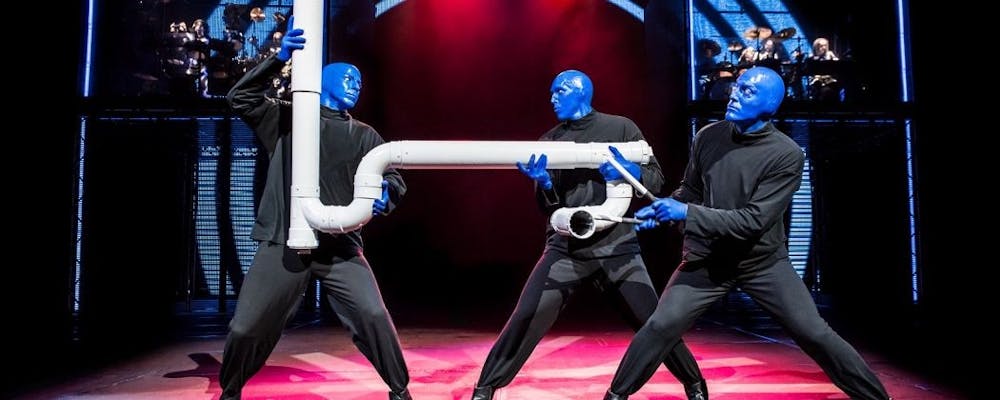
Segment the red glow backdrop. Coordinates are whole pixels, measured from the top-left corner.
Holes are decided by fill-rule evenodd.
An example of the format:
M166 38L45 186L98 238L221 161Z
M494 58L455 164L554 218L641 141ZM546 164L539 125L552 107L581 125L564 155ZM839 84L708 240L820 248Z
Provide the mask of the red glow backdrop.
M592 78L595 88L594 107L599 111L629 116L643 128L650 115L643 23L616 6L600 0L408 0L379 17L375 23L376 74L365 74L366 87L377 87L376 92L366 91L365 108L379 117L371 122L387 140L534 140L557 123L550 104L548 89L556 73L566 69L580 69ZM512 168L506 171L402 171L411 191L386 228L394 235L418 235L426 248L439 250L442 261L469 267L486 264L513 264L528 270L542 251L545 218L535 206L531 181ZM653 143L653 133L643 130Z

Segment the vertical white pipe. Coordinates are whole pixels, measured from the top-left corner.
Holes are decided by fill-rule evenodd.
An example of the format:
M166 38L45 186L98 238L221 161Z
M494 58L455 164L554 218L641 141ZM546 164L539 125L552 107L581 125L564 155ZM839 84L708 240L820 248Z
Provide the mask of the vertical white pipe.
M291 83L293 115L292 126L292 174L290 208L290 229L287 243L289 247L303 249L317 248L318 243L314 232L306 220L301 208L300 199L319 199L320 102L323 36L324 31L323 16L323 0L295 0L293 12L294 18L294 28L303 29L306 43L303 49L292 53L292 79Z

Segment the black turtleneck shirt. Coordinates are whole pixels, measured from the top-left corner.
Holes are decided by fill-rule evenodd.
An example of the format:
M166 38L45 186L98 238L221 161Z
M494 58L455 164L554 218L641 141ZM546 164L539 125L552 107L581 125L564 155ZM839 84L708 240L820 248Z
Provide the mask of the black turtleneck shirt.
M536 189L538 202L545 214L550 216L557 208L601 205L606 199L606 182L598 170L589 168L580 168L569 170L548 170L554 184L551 190ZM581 119L562 122L543 135L539 140L548 141L569 141L579 143L602 142L628 142L645 140L640 130L633 121L625 117L593 111ZM632 226L627 224L617 224L607 229L595 232L589 239L579 239L558 234L548 223L546 247L566 252L574 257L585 258L603 257L636 253L640 251L638 240ZM664 179L659 165L654 156L647 165L642 165L642 184L656 194L662 187Z
M254 239L282 244L286 241L289 227L292 141L291 136L291 104L264 96L274 76L280 72L283 64L272 56L245 75L228 94L229 103L235 113L253 129L270 158L265 187L261 199L256 221L251 235ZM347 205L353 200L354 176L361 159L373 148L384 143L383 138L370 126L351 117L347 112L321 107L320 140L320 199L323 204L340 206ZM386 212L390 212L405 193L406 187L398 172L390 168L384 174L384 178L389 184L389 202ZM360 251L364 247L359 230L344 234L320 234L320 244L333 242L336 246L346 246Z
M683 181L672 197L688 204L687 218L684 226L684 257L685 261L711 260L713 264L742 267L773 261L787 256L786 237L783 216L800 184L804 161L803 151L794 141L769 123L759 130L741 134L734 123L727 121L720 121L706 126L696 134Z

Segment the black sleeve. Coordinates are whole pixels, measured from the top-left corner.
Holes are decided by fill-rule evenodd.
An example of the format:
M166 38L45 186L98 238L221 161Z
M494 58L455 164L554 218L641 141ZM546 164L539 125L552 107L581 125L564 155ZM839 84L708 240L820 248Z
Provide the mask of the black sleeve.
M388 184L388 191L389 199L384 214L388 215L397 207L408 189L400 173L395 168L388 168L383 174L383 178ZM370 132L369 138L364 145L365 148L362 154L368 154L371 150L380 145L386 142L373 128Z
M669 196L683 203L696 204L701 204L703 201L703 183L700 177L701 172L697 162L699 154L699 144L701 135L699 132L695 137L682 180L679 187Z
M264 96L271 85L271 80L280 71L284 64L273 56L264 60L240 79L233 87L227 95L227 100L233 112L243 120L254 131L269 154L273 153L280 135L288 133L291 125L290 117L291 113L289 104Z
M790 152L782 157L771 170L765 173L757 185L748 202L743 208L727 210L710 208L690 203L684 230L702 237L731 237L742 240L746 240L759 237L781 219L800 183L805 156L800 152Z
M397 206L406 192L407 188L405 183L400 173L395 168L388 168L383 174L383 179L388 182L388 186L389 202L384 213L387 214L391 213Z

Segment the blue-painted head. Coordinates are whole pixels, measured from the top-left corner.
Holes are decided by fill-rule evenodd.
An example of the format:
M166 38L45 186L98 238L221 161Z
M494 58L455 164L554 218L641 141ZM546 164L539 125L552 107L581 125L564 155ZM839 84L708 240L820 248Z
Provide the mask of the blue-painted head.
M551 94L550 99L557 117L559 121L576 120L582 118L592 111L591 103L594 91L592 82L588 76L581 71L573 70L566 70L556 76L550 89Z
M725 119L746 127L750 127L767 120L777 111L785 95L785 86L781 77L771 69L763 67L754 67L744 72L737 80L730 95L725 115Z
M353 65L345 63L333 63L324 67L322 71L321 92L320 97L322 105L336 110L347 110L353 108L358 100L362 86L362 80L360 71Z

